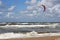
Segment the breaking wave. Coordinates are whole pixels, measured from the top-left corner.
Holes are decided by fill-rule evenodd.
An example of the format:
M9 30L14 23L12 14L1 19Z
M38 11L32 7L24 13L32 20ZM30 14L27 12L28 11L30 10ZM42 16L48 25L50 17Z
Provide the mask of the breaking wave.
M35 37L41 37L52 36L60 36L60 33L48 33L38 34L37 32L33 31L32 32L24 34L22 33L16 33L10 32L12 33L6 33L0 34L0 39L5 39L16 38L24 38Z

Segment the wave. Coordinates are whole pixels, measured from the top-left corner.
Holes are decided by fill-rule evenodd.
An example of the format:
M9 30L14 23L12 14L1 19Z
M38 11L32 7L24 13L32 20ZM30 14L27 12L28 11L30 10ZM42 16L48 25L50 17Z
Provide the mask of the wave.
M34 31L39 32L60 32L60 27L59 23L53 23L55 24L43 25L8 25L8 24L4 26L0 26L0 33L2 33L13 32L17 33L18 32L30 32L34 30Z
M38 34L37 32L33 31L32 32L24 34L22 33L16 33L10 32L12 33L6 33L0 34L0 39L5 39L16 38L24 38L35 37L41 37L52 36L60 36L60 33L48 33Z
M56 26L60 26L59 24L60 24L60 23L55 23L51 24L48 23L46 26L46 24L42 24L44 25L37 23L39 24L31 25L10 25L8 24L4 26L0 26L3 27L7 27L5 28L10 27L14 27L18 28L25 27L47 27L45 26L51 27L51 25L54 29Z

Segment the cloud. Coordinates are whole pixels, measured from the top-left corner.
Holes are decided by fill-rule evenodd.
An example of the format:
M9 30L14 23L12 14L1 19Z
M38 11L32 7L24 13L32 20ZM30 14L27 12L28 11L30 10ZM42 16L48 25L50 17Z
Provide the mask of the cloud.
M27 6L27 10L33 10L35 8L32 6Z
M42 4L44 4L49 7L53 7L54 5L59 4L56 2L60 2L60 0L42 0L41 3Z
M15 8L17 6L14 5L9 8L5 5L3 4L1 0L0 1L0 12L12 12ZM6 7L7 7L7 8L6 9Z
M12 12L8 12L7 14L6 12L5 18L10 19L19 19L22 15L18 13Z
M60 14L60 5L55 5L52 9L56 11L56 12Z
M14 13L14 9L16 8L16 5L13 5L9 7L9 8L3 9L4 11L3 12L4 12L3 16L6 16L5 18L7 18L7 19L10 18L11 19L12 18L12 19L20 19L20 18L23 18L21 20L24 19L24 20L27 20L28 17L28 20L31 19L35 20L36 19L37 21L39 20L40 21L40 20L44 20L45 18L50 18L51 17L52 19L56 17L60 17L60 3L59 2L60 2L60 0L28 0L25 3L27 7L26 7L27 8L19 12L19 13ZM42 4L46 6L46 11L44 13L43 10L45 9L41 6ZM0 1L0 5L3 3ZM0 14L2 14L2 12L0 12ZM4 12L5 10L6 12ZM7 13L5 14L5 13ZM30 17L32 17L30 18ZM25 7L24 8L25 8ZM1 16L2 16L2 15ZM25 18L25 19L24 18ZM38 19L38 20L37 19Z
M32 17L35 15L33 14L27 14L27 16Z
M1 15L3 12L0 12Z
M37 0L31 0L32 5L33 4L37 2Z
M10 18L14 18L14 14L13 10L14 10L16 6L14 5L15 6L10 6L10 8L6 8L9 10L6 10L6 11L7 15L6 13L5 17Z
M45 16L49 17L53 17L55 15L46 13Z
M13 18L14 16L10 16L13 15L14 12L13 11L15 9L15 6L12 6L10 8L5 8L9 10L6 10L4 9L4 11L2 11L3 14L5 14L4 16L4 18ZM5 14L6 13L6 14Z
M24 3L31 5L33 5L37 3L37 0L29 0L31 1L28 0Z
M14 18L12 19L16 18L17 20L18 16L19 15L15 15L14 10L16 7L16 5L10 5L12 6L4 5L5 4L1 1L3 0L0 0L0 18L2 19L6 18L7 19L11 18L10 19Z
M8 7L8 11L13 11L14 10L16 6L14 5L13 7L12 5L9 9Z
M8 12L5 17L10 18L15 18L15 17L14 14L15 16L14 12Z
M38 1L37 0L26 1L25 3L26 3L27 6L27 8L25 9L26 11L24 11L22 13L24 12L26 16L27 15L27 16L30 16L33 17L33 16L38 16L41 15L44 16L45 15L45 17L57 17L58 15L60 15L60 3L59 2L60 2L60 0L38 0ZM43 12L44 9L43 8L41 5L45 5L46 6L46 11L45 12ZM28 11L27 13L26 11ZM24 15L24 14L23 15ZM57 14L57 15L56 15Z
M2 9L6 7L3 3L2 0L0 0L0 8Z
M37 15L37 11L35 9L32 13L28 14L27 15L27 16L32 17Z
M36 9L35 11L34 9L33 13L37 13Z
M59 5L60 5L59 1L60 2L60 0L43 0L41 1L42 4L45 4L47 8L50 9L50 11L52 11L53 12L54 9L55 9L55 11L58 11L56 9L59 7L60 7ZM59 4L59 5L58 4Z
M6 14L7 19L8 18L12 17L10 15L13 13L9 12Z
M0 7L2 5L2 1L0 0Z
M25 0L27 1L24 3L29 4L31 3L27 0Z
M21 13L24 14L29 12L26 10L22 11L20 11L20 15Z

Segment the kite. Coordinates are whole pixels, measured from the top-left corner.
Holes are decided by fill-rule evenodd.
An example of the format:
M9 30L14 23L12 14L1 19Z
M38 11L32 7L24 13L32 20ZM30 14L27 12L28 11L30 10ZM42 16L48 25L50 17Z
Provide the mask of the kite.
M40 5L43 6L44 10L45 13L46 10L46 6L44 5Z

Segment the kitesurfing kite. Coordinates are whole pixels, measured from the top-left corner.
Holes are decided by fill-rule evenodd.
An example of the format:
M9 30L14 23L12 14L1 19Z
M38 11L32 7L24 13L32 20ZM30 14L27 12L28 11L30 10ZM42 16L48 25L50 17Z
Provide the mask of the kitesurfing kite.
M46 9L46 6L44 5L40 5L45 9L43 10L45 13Z
M39 5L39 7L42 6L44 10L42 11L45 12L46 10L46 6L44 4L40 4L42 5ZM27 6L28 5L32 5L28 2L30 1L26 1Z

